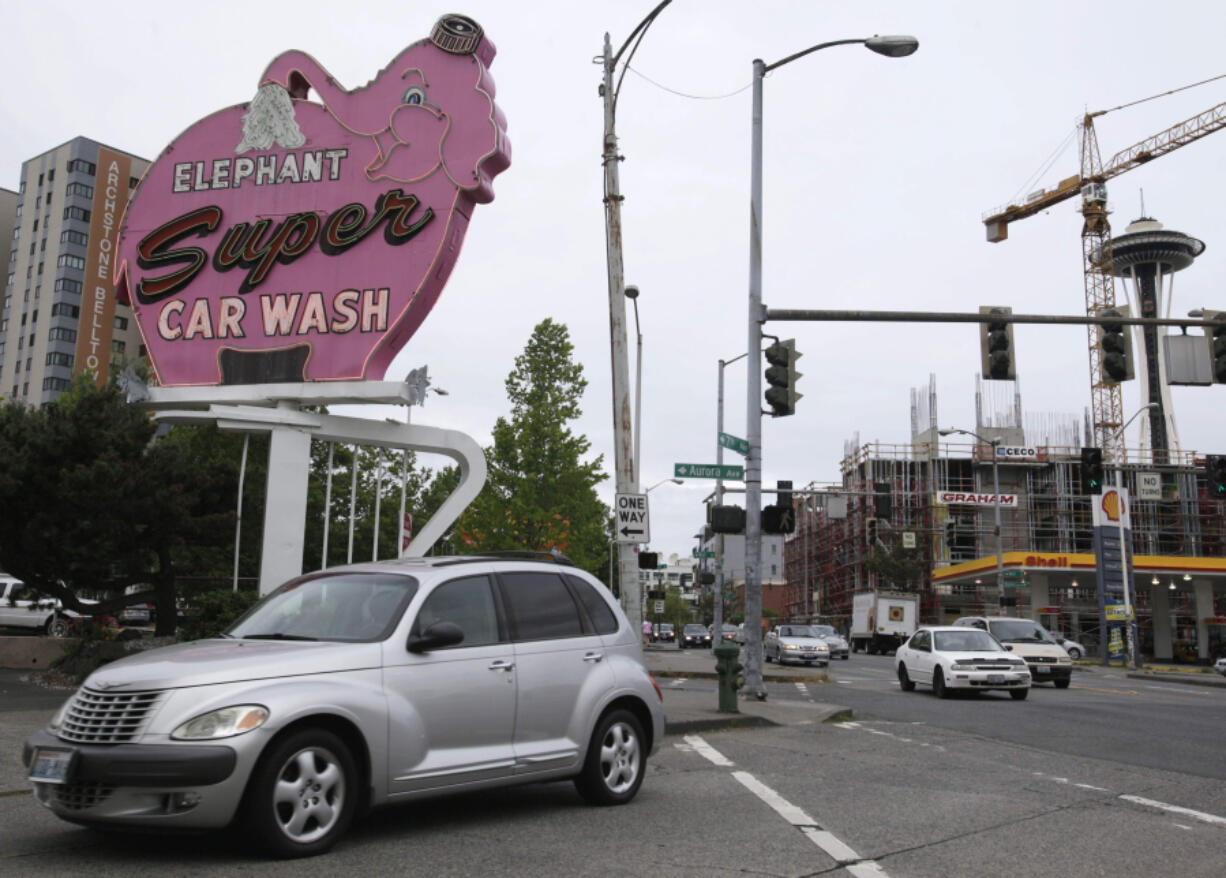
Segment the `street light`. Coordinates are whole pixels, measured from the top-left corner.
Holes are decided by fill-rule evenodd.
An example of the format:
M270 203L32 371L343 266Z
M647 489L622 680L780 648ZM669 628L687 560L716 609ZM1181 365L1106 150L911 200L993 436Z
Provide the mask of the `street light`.
M1132 603L1130 586L1131 572L1128 566L1128 547L1125 542L1124 517L1120 514L1117 521L1119 534L1121 573L1128 636L1126 661L1135 669L1139 667L1138 628ZM1114 447L1115 440L1121 437L1131 423L1144 412L1160 408L1157 402L1151 402L1140 408L1107 441L1108 447ZM1116 461L1116 485L1122 496L1124 485L1123 454ZM1107 665L1106 633L1107 627L1105 617L1099 621L1104 635L1101 660L1103 666Z
M999 606L1001 615L1005 615L1005 590L1003 578L1003 559L1001 514L997 448L1001 442L1000 438L987 439L972 431L956 428L938 430L940 435L945 436L953 434L961 434L971 436L991 446L992 450L993 481L994 491L994 529L996 544L996 577L999 594Z
M625 297L630 299L633 305L636 335L635 407L634 418L633 467L633 477L635 489L640 484L641 476L640 442L641 430L641 387L642 365L642 337L640 328L637 301L639 290L637 286L630 285L625 288Z
M684 483L681 478L671 477L673 478L667 478L660 481L645 489L644 494L648 494L653 490L661 485L670 482L674 484L680 485Z
M763 701L767 696L762 680L761 603L761 464L762 371L759 363L751 363L748 370L747 393L747 441L749 446L745 466L746 508L745 552L745 627L746 646L745 689ZM908 36L874 36L869 38L840 40L818 44L768 65L760 59L753 60L752 115L750 253L747 350L753 358L760 356L764 315L762 300L762 215L763 81L767 72L822 49L838 45L860 43L872 51L890 57L903 57L918 49L918 40Z

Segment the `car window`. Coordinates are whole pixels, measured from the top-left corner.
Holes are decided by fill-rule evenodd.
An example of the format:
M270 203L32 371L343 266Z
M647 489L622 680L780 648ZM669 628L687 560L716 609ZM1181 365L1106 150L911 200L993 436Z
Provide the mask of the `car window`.
M597 634L612 634L618 630L618 620L603 597L586 581L574 576L566 576L567 580L576 593L595 629ZM661 631L672 631L672 626L667 624L659 626Z
M481 646L501 642L496 609L489 579L485 576L470 576L444 583L431 592L422 605L414 622L412 634L419 635L437 622L453 622L464 632L464 640L454 648Z
M582 636L583 631L578 607L561 577L555 573L516 572L501 574L503 596L515 640L523 641Z
M948 631L933 633L935 649L943 651L982 651L999 652L1004 650L992 635L980 630L972 630L952 632Z
M406 606L416 592L419 582L413 577L400 574L378 573L321 573L287 583L265 597L229 628L226 633L231 637L257 639L322 640L368 642L385 639L397 625Z
M923 651L929 651L930 647L930 633L924 629L916 633L912 638L910 644L912 649Z
M995 620L989 623L991 632L998 640L1008 642L1037 642L1050 643L1054 642L1041 626L1031 620L1015 619Z
M833 627L828 625L811 626L811 627L816 636L822 637L833 636L837 636L837 633Z
M707 629L700 624L688 624L683 628L683 633L688 634L707 634Z

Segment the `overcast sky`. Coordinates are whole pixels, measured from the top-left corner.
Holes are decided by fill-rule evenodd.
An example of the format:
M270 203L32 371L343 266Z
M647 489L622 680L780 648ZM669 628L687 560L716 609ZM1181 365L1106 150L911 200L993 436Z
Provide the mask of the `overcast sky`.
M1085 111L1109 108L1220 75L1226 6L1202 0L982 3L677 0L657 18L626 74L618 111L627 282L639 286L643 350L642 480L644 488L672 475L673 463L715 460L717 361L743 354L746 343L751 61L776 61L819 42L894 33L914 34L921 49L908 59L888 60L856 46L835 47L772 72L765 84L764 300L769 307L975 311L986 303L1029 313L1084 314L1079 216L1075 200L1014 225L1005 244L986 244L980 216L1013 196L1077 173L1076 139L1053 157ZM503 382L537 323L548 316L567 325L590 383L576 430L586 434L612 474L612 419L601 152L600 52L606 30L618 48L655 0L610 2L252 2L88 4L53 0L17 0L6 5L0 105L0 186L16 190L21 162L80 134L151 159L193 122L219 109L251 100L267 62L288 48L310 52L348 89L365 84L407 44L425 37L440 14L460 11L478 20L499 50L491 68L513 146L512 167L494 181L495 201L477 208L456 270L433 312L387 372L395 381L423 363L448 397L432 397L414 421L465 430L487 445L494 420L509 409ZM798 340L802 394L796 416L763 423L764 481L837 482L845 440L905 445L910 439L910 390L936 375L941 425L972 428L979 350L976 326L779 323L765 331ZM1226 309L1226 234L1221 234L1224 135L1214 135L1116 179L1109 187L1116 234L1145 210L1167 226L1205 240L1205 255L1176 279L1173 317L1197 306ZM1081 327L1019 326L1014 334L1025 411L1079 420L1090 403L1086 330ZM1103 158L1226 99L1226 79L1098 118ZM653 550L689 553L710 481L652 491ZM1175 411L1184 449L1224 454L1222 388L1174 388ZM746 436L745 360L727 367L725 430ZM1125 386L1125 418L1141 406L1139 386ZM1053 159L1035 186L1026 182ZM611 502L612 478L600 491Z

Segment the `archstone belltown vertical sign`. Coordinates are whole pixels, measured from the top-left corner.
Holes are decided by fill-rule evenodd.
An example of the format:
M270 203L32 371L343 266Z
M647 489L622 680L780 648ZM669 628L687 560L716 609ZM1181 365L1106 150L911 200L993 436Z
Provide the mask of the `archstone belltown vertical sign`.
M510 165L510 145L489 68L496 50L477 23L459 14L440 18L429 38L411 44L363 87L347 91L312 57L296 50L281 54L266 68L252 102L222 109L198 121L167 146L145 174L124 216L116 278L118 300L131 303L157 378L163 386L381 379L392 358L422 324L448 279L476 204L493 200L493 178Z

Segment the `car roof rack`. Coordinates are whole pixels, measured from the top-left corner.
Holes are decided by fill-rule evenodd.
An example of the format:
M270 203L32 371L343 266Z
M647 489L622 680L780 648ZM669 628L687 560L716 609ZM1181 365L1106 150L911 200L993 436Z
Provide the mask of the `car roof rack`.
M471 563L476 563L493 559L510 560L520 560L546 562L573 567L577 566L569 557L557 552L525 550L498 550L485 552L468 556L458 556L436 563L435 566L448 566Z

